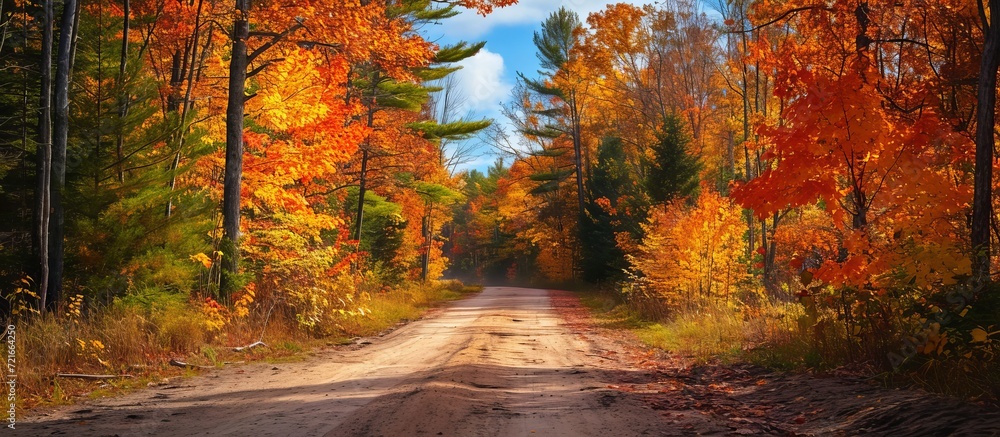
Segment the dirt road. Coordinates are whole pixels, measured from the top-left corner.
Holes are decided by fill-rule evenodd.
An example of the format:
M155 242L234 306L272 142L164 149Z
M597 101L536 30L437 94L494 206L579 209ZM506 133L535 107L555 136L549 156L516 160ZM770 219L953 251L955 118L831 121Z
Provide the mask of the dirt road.
M992 410L912 391L886 390L859 379L781 374L746 366L692 366L680 359L640 348L624 333L595 327L576 299L566 292L494 287L358 347L339 347L320 351L303 362L273 365L261 363L210 371L201 376L111 399L98 400L47 412L17 423L17 434L84 436L190 436L205 435L272 436L504 436L787 435L1000 435L1000 414Z
M216 371L208 375L112 399L96 401L18 423L18 430L34 435L146 435L169 436L219 435L274 436L305 435L352 436L401 436L434 435L470 436L545 435L660 435L664 423L637 399L627 399L607 385L599 350L564 327L544 290L490 287L479 295L457 302L435 316L409 324L357 350L325 350L305 362L274 365L258 364Z

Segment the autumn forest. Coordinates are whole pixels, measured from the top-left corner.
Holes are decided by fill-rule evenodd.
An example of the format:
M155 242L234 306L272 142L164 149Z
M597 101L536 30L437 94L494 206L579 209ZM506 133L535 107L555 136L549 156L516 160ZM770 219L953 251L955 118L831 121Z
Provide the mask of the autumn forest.
M642 7L620 2L585 16L563 7L538 24L533 40L540 70L517 68L518 81L496 120L464 116L455 101L455 64L478 54L486 42L437 43L422 31L462 13L487 17L518 0L356 0L323 2L280 0L4 0L0 14L0 307L9 324L18 323L21 357L39 372L21 377L23 406L44 404L85 386L51 381L55 369L118 374L134 363L158 363L179 355L216 361L215 350L267 342L271 349L366 335L418 317L424 307L470 293L472 284L511 284L579 290L653 346L706 359L740 360L783 369L848 368L884 381L984 400L1000 399L1000 290L994 283L1000 234L994 209L997 73L1000 61L1000 0L711 0L666 0ZM478 168L467 165L471 151L485 150L495 164Z

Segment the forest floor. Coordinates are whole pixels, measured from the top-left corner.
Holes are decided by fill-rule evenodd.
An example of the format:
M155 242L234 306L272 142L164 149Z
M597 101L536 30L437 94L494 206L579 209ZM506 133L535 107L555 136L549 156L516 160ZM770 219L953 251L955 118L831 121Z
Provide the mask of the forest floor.
M91 400L72 406L39 409L17 422L17 434L85 436L143 435L172 436L221 435L285 436L312 435L343 436L476 436L789 435L1000 435L1000 411L918 391L885 389L861 378L782 373L745 365L694 365L688 360L644 347L629 332L599 327L572 293L518 288L490 287L481 293L431 312L426 317L379 337L360 339L353 344L317 350L303 361L277 364L257 363L207 371L196 377L178 379L119 397Z

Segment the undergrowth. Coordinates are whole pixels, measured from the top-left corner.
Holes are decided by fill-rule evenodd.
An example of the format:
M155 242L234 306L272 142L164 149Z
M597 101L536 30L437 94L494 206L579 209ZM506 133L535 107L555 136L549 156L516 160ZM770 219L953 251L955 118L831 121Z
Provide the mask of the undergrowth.
M367 310L365 315L361 317L346 317L338 322L339 331L345 335L354 337L371 336L386 330L400 323L416 319L429 307L437 303L459 299L467 294L480 291L482 287L467 286L455 281L445 281L438 286L430 287L414 284L391 289L384 292L376 293L366 305Z
M103 306L94 305L81 312L82 304L58 312L34 316L16 323L17 384L16 408L19 413L40 406L66 404L82 397L100 397L160 383L165 379L193 374L191 370L169 365L171 359L201 366L223 366L227 364L260 360L283 362L299 360L311 349L321 346L346 343L353 337L376 335L403 322L419 318L427 308L444 301L454 300L481 289L450 281L427 284L411 284L373 294L367 299L365 313L341 316L333 329L325 329L322 336L314 330L304 329L297 321L293 310L274 303L263 302L245 315L237 317L217 308L212 300L190 299L182 295L154 290L136 292ZM56 374L131 375L127 377L97 381L57 376ZM266 345L238 352L233 348L248 345L261 340Z
M859 336L848 336L842 322L833 311L810 312L807 306L795 301L756 299L752 305L738 302L695 302L683 308L655 308L655 302L645 299L639 302L631 302L620 293L605 291L580 292L582 303L591 310L599 324L607 328L631 330L644 344L685 357L699 364L714 362L728 363L739 362L753 364L784 371L826 371L835 369L873 378L890 387L918 387L932 392L996 404L1000 398L1000 367L995 353L996 345L980 342L966 346L954 340L944 345L958 353L947 355L918 353L897 367L890 367L879 360L894 349L864 356Z
M651 316L650 310L652 305L648 300L636 305L626 301L614 293L605 292L587 292L582 295L582 303L593 311L602 327L632 330L645 344L689 358L697 362L750 360L755 361L780 361L788 358L778 349L764 347L770 339L790 337L788 324L778 322L788 317L776 316L777 308L770 308L772 314L752 314L731 306L706 305L700 308L674 313L669 317ZM757 354L763 350L781 355ZM665 310L656 310L651 314L667 314Z

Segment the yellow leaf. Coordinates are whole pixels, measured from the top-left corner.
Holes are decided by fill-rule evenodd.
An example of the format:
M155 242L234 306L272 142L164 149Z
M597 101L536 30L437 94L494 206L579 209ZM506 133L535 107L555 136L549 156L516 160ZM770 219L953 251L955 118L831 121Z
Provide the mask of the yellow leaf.
M987 333L984 329L980 328L976 328L971 331L972 341L975 343L985 342L987 339Z
M206 268L212 268L212 260L208 256L203 253L198 253L190 256L190 260L202 263Z

